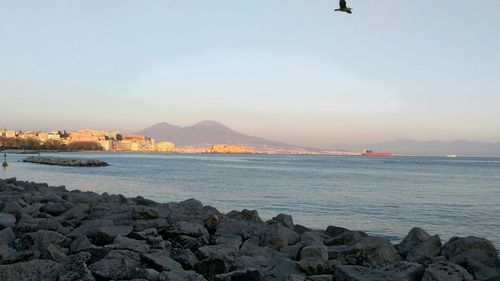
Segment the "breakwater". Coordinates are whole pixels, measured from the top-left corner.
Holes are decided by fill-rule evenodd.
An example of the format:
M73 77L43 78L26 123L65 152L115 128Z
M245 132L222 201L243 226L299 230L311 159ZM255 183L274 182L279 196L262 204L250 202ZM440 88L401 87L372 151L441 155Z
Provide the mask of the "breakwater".
M499 264L495 247L488 240L477 237L456 237L443 242L438 235L431 235L418 228L413 228L400 244L395 245L385 238L369 235L362 231L331 226L321 231L294 224L292 216L280 214L264 222L254 210L233 211L225 214L194 199L179 202L159 203L141 197L127 198L121 195L99 194L91 192L69 191L64 187L10 179L0 180L0 280L225 280L438 280L495 280L499 275Z

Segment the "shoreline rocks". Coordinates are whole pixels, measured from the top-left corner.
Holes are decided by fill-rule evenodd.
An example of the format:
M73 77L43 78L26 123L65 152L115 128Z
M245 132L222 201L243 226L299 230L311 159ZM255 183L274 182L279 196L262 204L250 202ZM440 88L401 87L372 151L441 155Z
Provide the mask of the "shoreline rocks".
M255 210L232 211L225 214L194 199L179 202L159 203L141 197L127 198L121 195L98 194L91 192L69 191L63 186L55 187L44 184L10 179L0 179L0 280L62 280L67 281L82 280L221 281L341 281L403 280L414 281L481 280L500 280L500 263L496 249L488 240L477 237L454 237L444 244L438 235L431 235L419 228L412 229L399 245L393 245L387 238L371 236L361 231L332 226L324 230L315 230L294 224L292 216L279 214L269 221L263 221Z
M49 165L65 166L78 167L100 167L109 166L109 164L103 161L94 159L78 159L62 157L44 156L31 156L24 159L23 158L23 162L42 164Z

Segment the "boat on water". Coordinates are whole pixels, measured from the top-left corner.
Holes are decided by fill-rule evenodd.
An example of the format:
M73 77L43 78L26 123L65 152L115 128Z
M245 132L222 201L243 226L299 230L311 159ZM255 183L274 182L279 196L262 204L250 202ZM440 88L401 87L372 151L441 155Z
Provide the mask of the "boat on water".
M454 154L449 154L451 155L446 155L446 157L451 158L455 158L458 156Z
M362 156L376 156L383 157L394 156L394 154L390 152L375 152L371 150L366 149L362 152Z

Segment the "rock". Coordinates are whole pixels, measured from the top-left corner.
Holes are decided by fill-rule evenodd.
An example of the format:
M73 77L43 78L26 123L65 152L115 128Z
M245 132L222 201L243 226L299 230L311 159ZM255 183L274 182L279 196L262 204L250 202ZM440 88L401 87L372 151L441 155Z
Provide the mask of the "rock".
M395 280L408 281L420 281L424 273L424 266L420 264L413 262L402 261L397 263L378 269L379 272L382 272L389 276Z
M99 228L113 225L113 221L105 219L98 219L94 220L87 220L83 222L80 226L76 228L70 233L67 235L70 237L76 238L83 235L92 236L96 235L96 232L97 234Z
M343 264L356 265L363 265L382 266L401 261L401 257L389 240L381 237L367 237L348 246L332 246L329 250L329 254L330 258L339 259Z
M435 235L420 243L411 250L407 255L406 260L413 262L416 262L422 264L428 264L432 263L432 258L438 255L441 251L441 241L439 235Z
M441 262L437 262L439 263L434 263L429 265L424 274L421 281L468 281L474 279L465 269L458 265L453 263Z
M7 213L0 213L0 229L4 229L5 228L14 226L14 225L16 222L16 218L14 215Z
M194 223L183 221L177 221L174 225L164 228L161 233L163 234L164 238L173 237L181 235L184 235L192 237L203 237L207 239L209 238L209 234L205 227L198 223Z
M313 245L315 244L324 245L324 241L328 238L328 236L318 231L307 231L303 233L302 233L299 240L304 242L308 245Z
M248 269L249 270L239 271L235 271L224 274L220 274L216 275L214 281L265 281L264 277L258 270L254 270Z
M63 235L53 231L44 230L40 230L33 233L27 233L21 238L21 242L25 249L31 249L29 248L35 249L42 250L46 248L51 244L57 245L61 247L69 247L71 240Z
M197 257L191 250L187 249L183 249L176 251L173 255L173 259L182 265L182 267L186 270L190 270L194 269L194 267L199 261Z
M267 281L275 281L282 280L289 277L291 274L303 275L297 263L285 258L276 256L257 256L253 257L247 256L242 256L236 259L236 270L242 270L253 269L257 270L262 273L265 277Z
M368 267L347 265L337 266L335 276L337 281L417 281L421 280L425 268L421 264L407 262L400 262L380 269L376 269Z
M185 271L177 270L175 271L165 271L160 273L160 280L169 281L206 281L206 279L201 275L200 275L193 271Z
M11 228L12 227L8 227L0 231L0 245L10 245L16 238L16 237Z
M349 231L348 229L336 226L328 226L326 230L325 231L326 234L332 237L335 237L347 231Z
M278 250L288 245L288 233L286 229L282 224L278 223L274 223L270 225L269 225L267 229L264 233L262 239L262 245L267 246L273 249Z
M135 220L146 220L159 218L159 213L157 209L152 207L142 206L134 206L132 209L132 218Z
M463 237L465 238L454 237L449 240L442 248L443 255L451 261L459 264L464 263L466 259L471 259L476 260L486 265L494 266L496 258L498 253L495 248L491 242L485 239L473 236Z
M497 271L492 268L495 267L497 256L497 251L491 242L485 239L477 237L470 236L462 238L455 237L451 238L442 248L442 254L452 262L458 264L468 270L477 279L486 279L496 277L500 275Z
M58 280L59 270L60 265L55 262L47 260L29 260L31 261L21 262L13 264L4 265L0 265L0 280L16 280L37 281Z
M331 238L327 238L324 242L324 244L328 246L339 245L345 245L349 244L354 241L358 241L368 236L367 234L361 231L355 231L347 230Z
M57 216L65 212L73 206L71 204L63 203L57 203L49 202L40 208L40 211L47 213L53 216Z
M334 277L332 277L334 276L329 274L326 274L322 275L316 275L308 276L306 279L306 281L332 281Z
M313 275L326 273L328 271L329 267L326 260L319 259L315 258L304 258L300 260L298 265L299 265L301 269L309 275Z
M227 217L238 220L243 220L248 222L257 223L261 223L263 222L261 218L259 216L257 211L255 210L249 210L245 209L240 212L234 211L232 211L226 215L229 216Z
M417 227L413 227L408 234L398 246L398 249L400 253L403 257L406 257L409 252L419 244L430 238L431 236L426 232L422 229Z
M23 162L51 165L65 166L80 167L94 167L109 166L109 164L103 161L91 159L75 159L63 157L39 156L31 156L24 159L23 158Z
M215 255L205 259L196 264L194 268L196 272L200 273L206 278L210 280L214 278L215 275L229 272L229 265L225 257L219 255Z
M292 230L294 230L294 225L292 216L285 214L278 214L277 216L273 217L273 220L277 221L283 224L283 226L284 226Z
M143 241L132 239L118 235L114 240L112 244L104 246L111 249L116 249L129 250L141 253L146 253L150 251L150 249L146 241Z
M112 243L115 239L116 237L121 236L126 236L132 231L132 227L130 226L107 226L103 227L99 227L94 233L86 235L92 240L94 244L99 246L106 245Z
M141 255L132 251L124 250L112 250L102 259L95 263L91 264L89 268L93 275L99 278L102 278L107 280L112 279L128 279L139 278L144 276L144 272L140 266L141 264Z
M328 249L324 246L318 245L315 245L311 246L307 246L301 249L300 255L301 259L310 258L326 261L328 260Z
M177 262L169 257L165 255L159 254L142 254L142 261L152 268L159 272L166 271L178 271L182 270L182 265Z
M68 262L66 262L60 272L58 281L93 281L95 280L87 266L86 263L90 258L90 253L80 253L76 255L70 256Z

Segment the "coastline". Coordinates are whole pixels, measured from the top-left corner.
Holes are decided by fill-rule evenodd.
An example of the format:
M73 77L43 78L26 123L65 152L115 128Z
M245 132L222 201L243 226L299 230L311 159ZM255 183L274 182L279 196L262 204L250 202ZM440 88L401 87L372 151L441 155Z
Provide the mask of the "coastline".
M5 179L0 181L0 235L1 239L0 276L5 280L87 280L131 279L158 280L370 280L377 278L384 280L449 280L438 277L445 272L453 273L462 280L485 280L499 275L499 263L494 246L487 240L475 237L453 238L446 242L440 240L438 235L431 236L419 228L412 229L399 245L393 245L386 238L370 236L362 231L331 226L324 230L315 230L299 225L294 225L292 217L281 213L265 223L255 210L233 211L225 214L194 199L176 203L158 203L142 197L127 198L122 195L97 194L92 192L69 191L63 186L55 187L44 184Z

